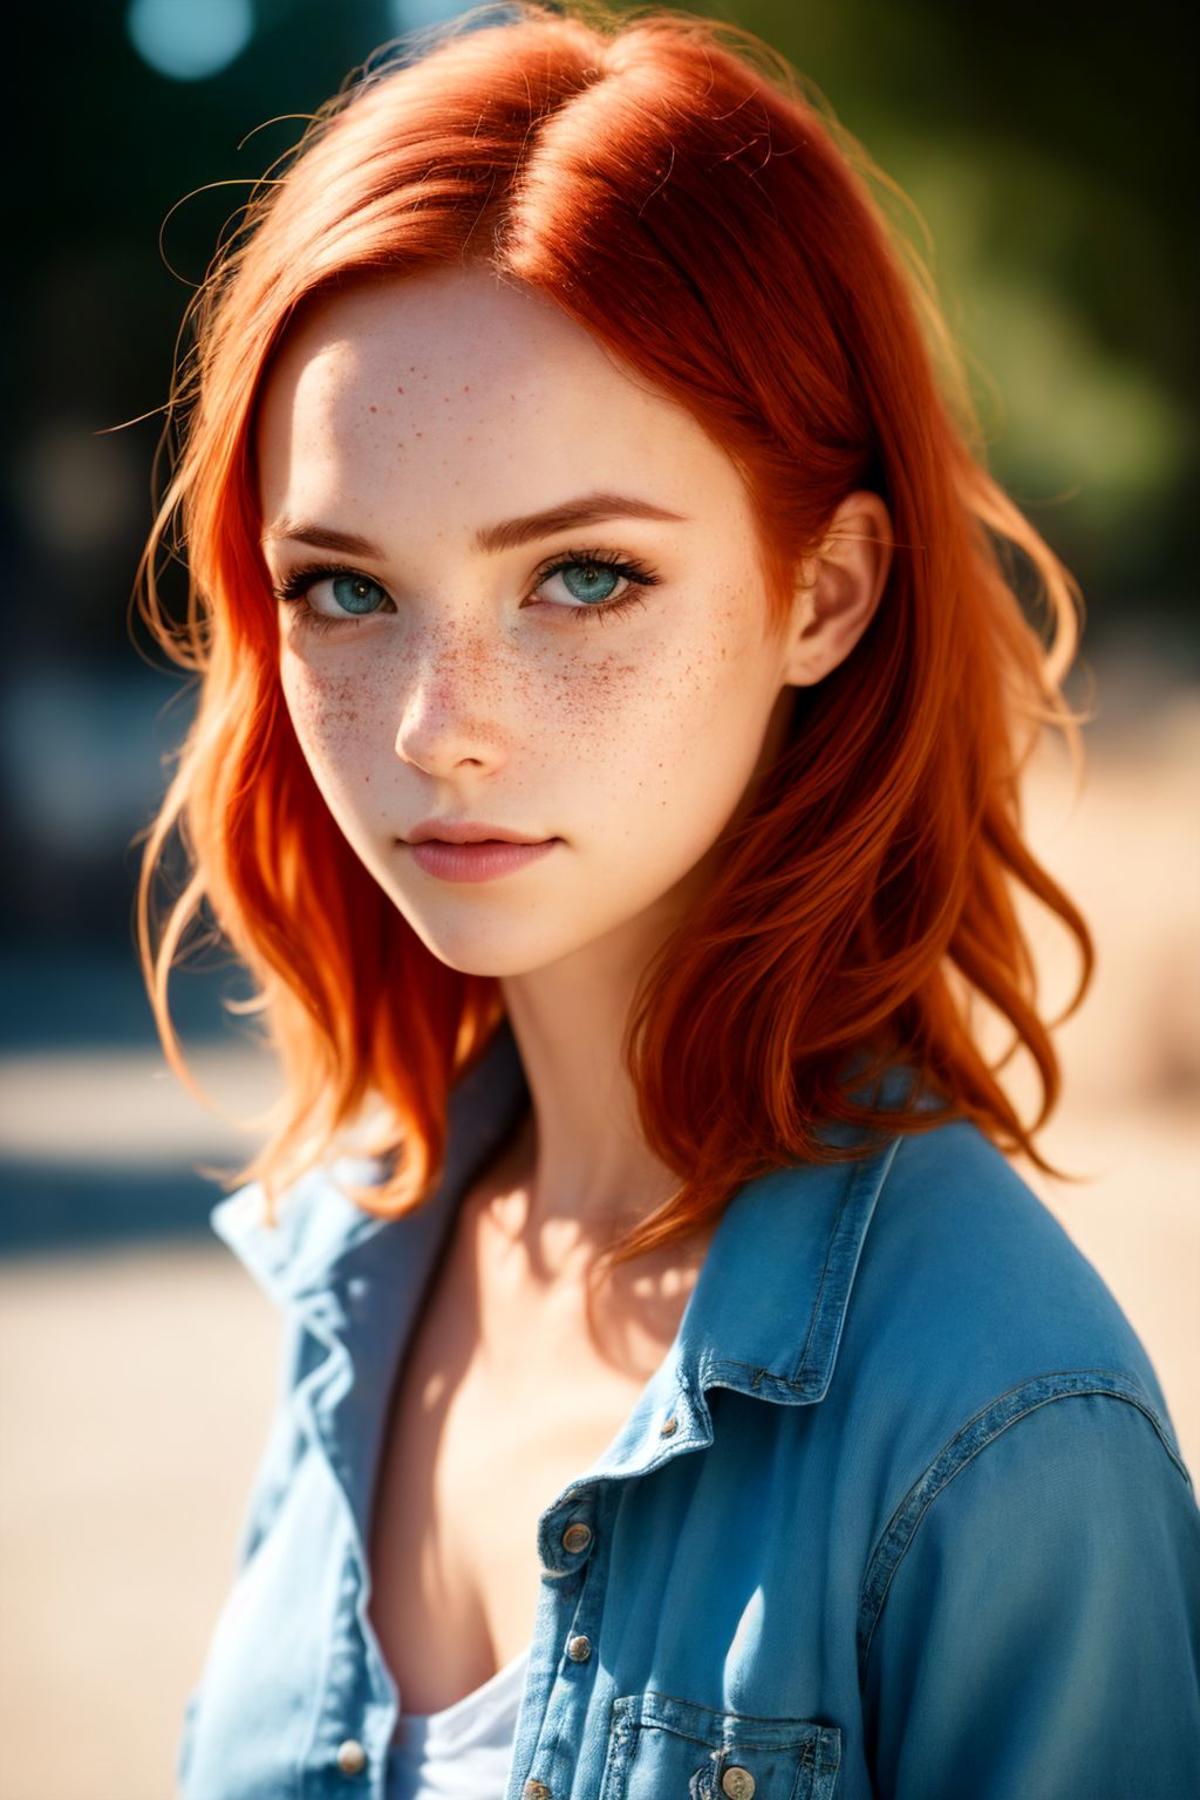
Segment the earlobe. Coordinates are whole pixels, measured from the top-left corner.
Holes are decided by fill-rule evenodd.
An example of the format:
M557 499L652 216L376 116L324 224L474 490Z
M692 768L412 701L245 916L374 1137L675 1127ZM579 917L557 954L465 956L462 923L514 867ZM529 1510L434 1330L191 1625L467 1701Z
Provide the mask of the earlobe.
M894 543L889 513L881 497L866 490L850 495L839 505L820 551L801 560L795 593L796 605L785 680L796 685L815 685L850 654L869 624L884 593L891 564Z

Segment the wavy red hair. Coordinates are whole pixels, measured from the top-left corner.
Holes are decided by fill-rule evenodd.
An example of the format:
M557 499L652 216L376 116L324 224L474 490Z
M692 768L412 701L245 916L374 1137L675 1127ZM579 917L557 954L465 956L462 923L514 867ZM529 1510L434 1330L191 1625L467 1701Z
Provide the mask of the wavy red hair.
M963 370L922 261L886 214L891 185L785 59L742 28L673 10L525 3L400 39L405 57L370 60L310 121L279 172L262 179L187 310L196 341L173 381L167 428L186 408L187 426L138 568L138 604L159 645L200 679L196 713L159 813L147 830L137 897L138 952L168 1063L198 1098L169 1017L168 976L203 902L256 982L255 999L230 1010L261 1013L286 1081L263 1148L226 1182L262 1181L271 1222L277 1194L381 1103L364 1151L388 1159L381 1184L346 1189L369 1212L392 1217L420 1204L443 1169L448 1088L481 1054L505 1010L498 980L451 970L429 953L341 836L301 756L280 691L276 614L259 540L252 422L265 369L301 303L356 275L480 261L540 291L695 417L737 464L754 512L770 620L785 621L799 559L815 551L841 498L869 486L887 502L897 542L881 604L851 656L817 685L798 690L791 736L748 811L729 828L719 875L643 974L623 1046L647 1144L681 1179L674 1197L609 1249L619 1263L715 1218L737 1186L779 1163L844 1159L865 1149L822 1141L829 1121L888 1134L928 1130L952 1112L1056 1175L1031 1140L1056 1103L1062 1080L1012 896L1013 878L1059 916L1079 944L1083 970L1066 1018L1087 992L1095 955L1086 922L1022 840L1019 774L1045 723L1064 732L1079 772L1078 724L1060 690L1078 645L1083 603L1076 581L989 473ZM1043 1107L1024 1128L969 1025L979 995L1008 1020L1041 1074ZM944 1110L859 1104L848 1088L901 1060ZM154 571L178 515L192 582L186 624L167 621ZM176 825L189 857L187 882L152 930L152 881ZM1031 575L1053 630L1045 643L1016 596L1018 568Z

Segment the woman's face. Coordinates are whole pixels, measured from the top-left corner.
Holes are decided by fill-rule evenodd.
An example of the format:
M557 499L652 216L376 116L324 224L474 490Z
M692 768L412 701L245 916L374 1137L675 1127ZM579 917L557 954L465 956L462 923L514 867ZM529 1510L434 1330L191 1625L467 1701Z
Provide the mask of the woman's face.
M456 970L504 977L546 966L620 932L631 950L652 947L709 872L703 860L785 737L794 689L786 683L788 638L770 637L748 503L733 464L685 412L623 371L584 329L531 291L475 268L378 279L310 306L274 361L262 394L256 434L266 563L277 589L318 564L341 572L307 578L307 604L278 602L281 681L293 727L317 785L346 839L428 948ZM485 822L556 843L520 868L485 881L450 880L422 866L406 838L429 817ZM575 512L602 495L604 517L515 528L533 514ZM362 540L336 549L300 540L324 533Z

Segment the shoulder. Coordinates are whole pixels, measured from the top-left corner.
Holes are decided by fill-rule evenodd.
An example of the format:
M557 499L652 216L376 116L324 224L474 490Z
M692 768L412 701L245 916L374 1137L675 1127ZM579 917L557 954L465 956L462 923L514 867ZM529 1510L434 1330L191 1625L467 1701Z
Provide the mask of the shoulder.
M847 1326L861 1358L901 1356L918 1390L953 1407L1003 1393L1033 1378L1104 1371L1137 1388L1165 1423L1166 1407L1153 1365L1135 1330L1103 1277L1009 1160L970 1121L952 1120L898 1141L866 1235Z
M1101 1371L1091 1385L1063 1386L1053 1374L1002 1397L969 1421L900 1497L874 1545L861 1586L857 1622L857 1659L866 1728L881 1789L897 1797L960 1794L1162 1795L1200 1792L1200 1517L1189 1479L1143 1395Z
M837 1381L848 1424L872 1440L882 1530L892 1508L922 1493L927 1499L958 1469L1040 1410L1053 1406L1057 1417L1041 1430L1068 1430L1085 1409L1094 1413L1094 1429L1121 1437L1137 1412L1146 1436L1187 1486L1191 1486L1156 1371L1134 1328L1098 1271L1006 1157L971 1122L952 1120L897 1142L866 1233L845 1323Z
M1044 1621L1088 1619L1089 1629L1137 1638L1144 1664L1166 1669L1194 1628L1184 1596L1200 1578L1200 1512L1156 1372L1135 1330L1100 1274L1001 1151L968 1122L952 1121L898 1142L866 1235L839 1368L849 1420L870 1441L869 1514L859 1617L860 1675L882 1650L889 1671L911 1666L937 1632L953 1667L986 1628L996 1633L995 1658L1018 1643L1027 1659L1052 1648ZM1147 1611L1142 1596L1147 1580L1177 1597Z

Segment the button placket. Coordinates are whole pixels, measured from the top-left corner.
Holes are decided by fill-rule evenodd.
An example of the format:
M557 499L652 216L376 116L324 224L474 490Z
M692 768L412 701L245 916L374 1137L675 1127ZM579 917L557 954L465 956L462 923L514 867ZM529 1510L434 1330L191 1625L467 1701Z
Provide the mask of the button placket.
M378 1750L378 1706L371 1679L371 1659L359 1625L356 1602L361 1587L353 1544L347 1547L346 1565L338 1588L322 1688L320 1709L301 1793L323 1797L344 1786L348 1798L353 1791L365 1797L376 1793L372 1757Z
M594 1535L591 1526L580 1518L570 1522L563 1532L560 1540L564 1549L574 1556L591 1550ZM566 1646L567 1657L574 1663L586 1662L590 1658L592 1647L590 1638L583 1632L573 1632L568 1638Z

